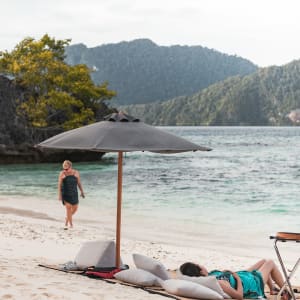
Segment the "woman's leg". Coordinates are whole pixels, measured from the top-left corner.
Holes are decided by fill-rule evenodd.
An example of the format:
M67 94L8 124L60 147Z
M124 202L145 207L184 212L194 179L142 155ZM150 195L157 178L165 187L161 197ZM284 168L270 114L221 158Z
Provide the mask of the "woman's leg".
M264 264L258 269L261 272L264 282L267 283L270 277L271 275L271 277L279 287L280 289L284 284L284 280L282 275L273 260L266 260Z
M65 225L65 230L67 228L68 224L68 209L67 204L68 203L64 202L65 210L66 210Z
M266 262L268 260L264 259L259 260L257 263L256 263L247 269L247 271L259 270ZM270 290L271 293L273 293L274 285L273 286L273 281L271 275L270 275L267 281L264 281L268 286Z
M74 205L72 205L71 208L71 215L72 216L75 214L78 209L78 204ZM70 226L73 227L72 218L71 216L71 219L71 221Z
M247 271L249 271L258 270L266 261L266 259L262 259L260 260L256 263L247 269Z
M74 205L72 205L72 215L74 215L78 209L78 204Z
M73 226L72 223L72 205L70 203L66 202L65 201L66 213L66 226L70 225L71 227Z

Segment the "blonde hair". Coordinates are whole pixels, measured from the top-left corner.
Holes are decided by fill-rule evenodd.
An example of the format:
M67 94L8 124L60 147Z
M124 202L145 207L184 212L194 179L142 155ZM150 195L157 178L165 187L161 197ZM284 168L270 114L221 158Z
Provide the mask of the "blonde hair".
M65 160L62 165L64 169L65 166L69 166L67 167L72 168L72 162L69 160Z

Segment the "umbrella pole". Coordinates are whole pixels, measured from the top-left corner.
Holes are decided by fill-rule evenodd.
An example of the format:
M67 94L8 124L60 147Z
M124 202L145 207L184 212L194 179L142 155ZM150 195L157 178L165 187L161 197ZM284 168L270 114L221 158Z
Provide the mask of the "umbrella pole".
M118 155L118 178L117 197L117 213L116 232L116 258L115 256L116 267L119 268L120 266L120 246L121 226L121 217L122 197L122 177L123 157L123 152L119 150Z

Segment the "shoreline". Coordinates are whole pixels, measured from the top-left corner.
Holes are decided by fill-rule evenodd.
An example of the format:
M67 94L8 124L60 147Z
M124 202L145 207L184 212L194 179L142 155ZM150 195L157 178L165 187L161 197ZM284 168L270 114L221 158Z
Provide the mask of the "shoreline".
M163 299L158 295L151 295L139 290L117 284L113 285L79 276L42 268L37 264L60 264L74 259L83 242L97 240L114 240L115 217L112 213L105 215L105 212L88 207L80 206L74 220L75 229L63 231L64 210L62 206L52 202L35 199L23 198L18 199L0 196L0 230L2 249L0 256L0 299L76 299L80 293L80 299ZM132 253L139 253L157 259L169 269L176 269L179 265L187 260L198 262L204 264L210 269L229 269L236 270L248 267L261 258L272 258L277 262L272 242L266 239L265 243L259 248L255 247L256 242L249 240L245 237L233 238L230 234L222 239L209 233L196 238L195 235L184 237L185 228L181 228L180 233L175 227L169 226L159 233L160 225L153 223L153 227L145 226L141 221L137 223L138 219L124 220L122 225L121 254L123 262L134 268ZM283 251L292 263L299 251L295 251L295 246L293 250ZM294 280L299 283L299 274L295 274Z

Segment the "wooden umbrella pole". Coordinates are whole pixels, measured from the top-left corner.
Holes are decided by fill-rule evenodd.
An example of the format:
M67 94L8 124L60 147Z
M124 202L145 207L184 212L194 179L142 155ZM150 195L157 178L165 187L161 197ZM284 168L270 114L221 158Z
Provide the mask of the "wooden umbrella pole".
M123 156L123 152L119 150L118 155L118 178L117 197L117 213L116 232L116 258L115 256L116 267L119 268L120 266L120 248L121 228L121 218L122 198L122 180Z

